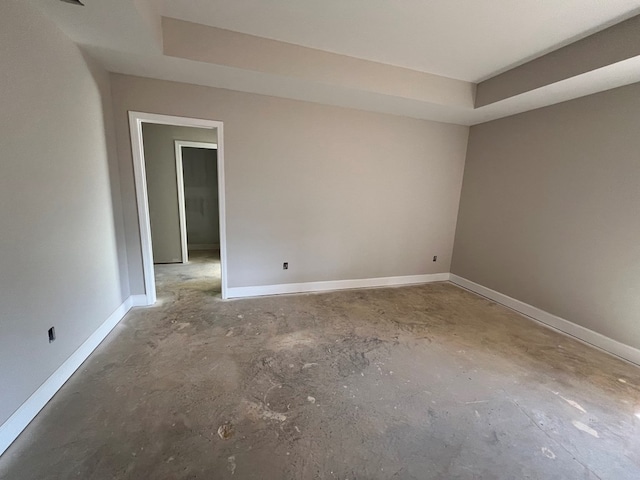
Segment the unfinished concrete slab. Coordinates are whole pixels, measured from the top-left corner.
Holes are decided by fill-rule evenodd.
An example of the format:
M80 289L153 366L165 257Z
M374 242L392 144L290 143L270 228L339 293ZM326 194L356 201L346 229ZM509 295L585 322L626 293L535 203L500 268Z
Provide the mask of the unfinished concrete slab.
M219 294L219 266L208 255L194 257L189 265L157 266L158 306L133 310L54 398L0 460L0 479L141 479L392 479L485 479L489 478L588 479L640 479L640 369L543 327L499 305L447 283L405 287L222 301Z

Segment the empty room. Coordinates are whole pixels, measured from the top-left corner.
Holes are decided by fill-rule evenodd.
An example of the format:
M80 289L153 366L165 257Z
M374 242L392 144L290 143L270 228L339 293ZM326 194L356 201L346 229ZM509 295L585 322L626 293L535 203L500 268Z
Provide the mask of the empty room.
M0 479L639 479L640 475L640 6L638 0L487 1L275 0L3 0L0 4L0 220Z

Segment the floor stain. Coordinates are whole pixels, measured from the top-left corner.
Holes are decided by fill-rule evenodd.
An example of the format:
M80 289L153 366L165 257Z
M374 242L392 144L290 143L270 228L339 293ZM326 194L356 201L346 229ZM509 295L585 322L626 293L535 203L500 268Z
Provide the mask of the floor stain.
M593 478L623 480L640 478L640 369L545 328L501 306L448 283L254 298L225 301L220 299L219 266L215 254L195 251L187 265L157 265L158 304L149 308L136 308L123 320L0 459L1 480L86 478L247 479L432 479L523 478L542 479Z

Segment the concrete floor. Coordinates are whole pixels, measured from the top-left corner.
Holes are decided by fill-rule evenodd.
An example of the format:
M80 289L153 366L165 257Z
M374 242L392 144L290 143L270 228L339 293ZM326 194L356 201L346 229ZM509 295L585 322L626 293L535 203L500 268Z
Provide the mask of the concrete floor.
M617 479L640 479L640 369L542 327L494 303L446 283L419 286L220 301L218 268L207 255L194 258L191 264L157 266L159 305L132 311L0 459L1 479L226 479Z

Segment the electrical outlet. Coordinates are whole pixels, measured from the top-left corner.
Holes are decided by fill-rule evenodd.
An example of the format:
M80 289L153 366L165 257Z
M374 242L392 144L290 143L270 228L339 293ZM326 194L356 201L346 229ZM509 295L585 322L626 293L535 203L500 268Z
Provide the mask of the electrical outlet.
M433 256L433 262L436 262L437 260L437 256Z
M51 343L56 340L55 327L51 327L48 331L48 335L49 343Z
M283 270L288 270L288 262L284 262L283 265Z

